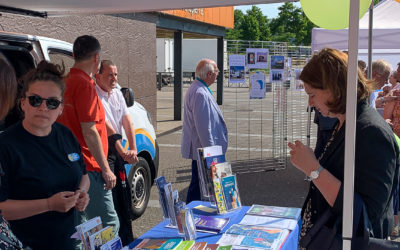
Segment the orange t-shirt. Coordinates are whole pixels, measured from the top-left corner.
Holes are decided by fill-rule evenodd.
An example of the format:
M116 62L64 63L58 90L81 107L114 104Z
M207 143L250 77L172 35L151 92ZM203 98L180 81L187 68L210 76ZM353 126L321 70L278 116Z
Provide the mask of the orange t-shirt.
M71 68L69 73L65 80L66 86L64 97L64 107L62 115L56 120L68 127L73 133L77 139L80 145L86 166L87 171L92 171L101 172L101 169L89 150L82 133L81 122L95 122L97 130L100 136L105 156L107 157L108 147L108 142L105 121L105 114L103 106L95 90L95 82L82 70L75 68Z

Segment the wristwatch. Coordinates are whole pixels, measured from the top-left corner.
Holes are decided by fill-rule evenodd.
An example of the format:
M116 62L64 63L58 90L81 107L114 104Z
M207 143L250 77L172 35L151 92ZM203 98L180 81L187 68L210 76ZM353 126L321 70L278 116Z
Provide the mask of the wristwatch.
M318 178L319 178L320 173L323 169L324 171L324 169L321 165L317 170L311 171L310 175L310 179L313 180L317 179Z

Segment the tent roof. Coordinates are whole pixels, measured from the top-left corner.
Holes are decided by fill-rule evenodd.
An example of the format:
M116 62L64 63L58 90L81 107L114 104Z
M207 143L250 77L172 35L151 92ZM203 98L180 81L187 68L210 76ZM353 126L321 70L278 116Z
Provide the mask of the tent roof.
M52 0L2 0L0 4L0 11L5 11L8 7L10 12L19 13L18 10L26 10L34 12L29 14L32 15L43 13L47 16L61 15L84 14L101 14L126 13L156 11L174 9L191 8L214 7L226 6L263 4L285 2L293 2L299 0L216 0L134 0ZM27 13L23 11L19 12L27 14Z
M373 29L383 29L400 28L400 21L399 17L400 9L400 4L394 0L387 0L380 3L374 7L373 14ZM359 24L361 29L368 29L369 25L369 11L361 19Z
M373 13L373 30L372 49L400 49L400 19L398 18L400 11L400 3L398 3L394 0L386 0L375 6ZM325 47L330 47L342 50L348 50L348 29L334 30L330 30L319 28L314 28L312 31L312 51L319 50ZM360 24L359 37L359 49L368 49L368 36L369 14L368 11L361 19L359 23Z

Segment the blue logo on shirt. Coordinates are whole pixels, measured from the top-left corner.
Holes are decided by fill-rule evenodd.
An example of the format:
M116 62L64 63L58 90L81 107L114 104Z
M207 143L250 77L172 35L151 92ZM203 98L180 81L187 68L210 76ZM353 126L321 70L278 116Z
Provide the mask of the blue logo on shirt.
M77 153L72 153L68 154L68 159L72 162L78 161L80 158L79 154Z

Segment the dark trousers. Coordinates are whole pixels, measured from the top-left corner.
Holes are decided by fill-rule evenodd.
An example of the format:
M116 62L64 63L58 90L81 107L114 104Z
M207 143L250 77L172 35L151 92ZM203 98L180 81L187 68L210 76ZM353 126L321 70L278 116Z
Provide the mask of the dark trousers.
M116 177L116 186L112 190L114 205L116 211L120 222L119 235L123 244L124 245L128 245L134 240L133 236L132 227L132 220L131 213L132 209L131 190L130 186L128 182L125 167L125 162L118 153L115 148L115 140L109 139L109 149L108 156L107 160L111 169L114 173Z
M197 200L201 200L201 196L200 189L198 173L197 166L197 161L193 160L192 161L192 176L190 184L188 190L187 194L186 203L188 204L192 201Z

